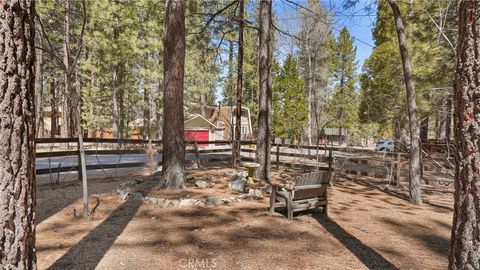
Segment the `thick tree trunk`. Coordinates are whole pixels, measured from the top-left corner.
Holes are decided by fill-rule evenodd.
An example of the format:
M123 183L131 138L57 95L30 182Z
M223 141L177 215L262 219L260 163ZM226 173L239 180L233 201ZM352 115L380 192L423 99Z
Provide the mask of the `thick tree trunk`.
M185 0L166 0L166 7L165 29L164 44L164 109L163 132L163 167L160 185L165 188L169 188L176 189L185 187L185 155L184 124L183 97L185 50Z
M404 144L405 142L406 134L405 129L407 118L403 111L398 111L394 119L393 135L394 139L394 148L395 146L394 152L403 152L406 148Z
M243 76L243 57L244 45L243 41L244 33L244 0L239 0L239 27L238 44L237 67L237 86L236 99L235 122L235 142L233 146L234 148L233 167L237 166L240 159L240 151L241 129L241 118L242 98Z
M407 104L409 120L411 145L410 158L410 166L409 170L410 176L410 202L417 204L421 204L422 202L420 184L421 179L420 168L420 127L416 109L415 90L412 77L411 67L404 30L403 22L399 8L395 0L388 0L394 15L400 52L402 60L402 64L407 95Z
M37 133L36 137L42 138L44 134L43 103L43 51L37 48L36 53L36 66L35 83L36 93L35 91L36 113L36 129ZM42 43L41 36L37 39L39 42L38 46L41 47Z
M51 98L50 102L51 108L51 131L50 136L53 140L55 138L57 131L57 113L58 113L56 101L55 81L53 78L50 84L50 88Z
M272 35L271 31L272 19L272 0L262 0L260 3L259 19L260 23L259 48L259 108L258 125L256 151L256 158L260 166L257 170L256 177L267 180L270 179L271 157L271 144L272 140L271 127L272 86L271 70L272 62Z
M455 176L454 214L452 230L449 263L449 269L480 269L480 210L478 185L480 181L480 61L480 1L461 1L459 9L459 35L457 49L457 60L454 87L455 117L455 139L457 152L455 156L456 165Z
M113 67L112 76L112 106L113 104L112 113L112 137L115 139L121 139L121 127L120 129L121 124L120 117L121 119L120 104L120 96L121 94L119 74L120 72L120 59L116 59ZM118 25L115 25L113 31L114 31L113 35L114 42L118 42L120 31ZM113 144L113 149L119 149L120 144L117 143ZM117 20L115 13L114 16Z
M229 40L229 57L228 64L229 62L228 71L228 80L227 87L226 96L228 100L229 101L233 100L234 92L234 85L233 81L234 75L234 42L231 40Z
M0 50L1 60L0 73L0 138L0 264L2 269L36 269L35 240L35 207L36 203L35 184L35 88L34 71L35 67L34 30L34 1L24 0L5 0L0 2L0 39L1 43Z
M65 0L64 5L64 29L63 52L63 62L65 70L64 71L64 87L62 95L61 125L61 138L67 138L72 137L71 128L71 104L70 100L71 96L71 86L70 77L68 71L70 67L70 53L69 49L70 37L70 0Z

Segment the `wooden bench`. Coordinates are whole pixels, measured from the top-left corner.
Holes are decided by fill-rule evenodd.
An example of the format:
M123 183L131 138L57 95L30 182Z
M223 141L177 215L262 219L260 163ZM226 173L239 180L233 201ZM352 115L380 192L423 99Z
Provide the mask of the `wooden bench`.
M317 171L308 173L295 177L292 185L279 185L272 182L272 191L270 199L270 213L274 212L277 201L283 203L283 206L287 208L287 214L289 219L293 219L293 213L295 212L313 209L322 206L324 214L327 214L328 201L327 198L327 186L329 185L331 177L331 172L327 171Z

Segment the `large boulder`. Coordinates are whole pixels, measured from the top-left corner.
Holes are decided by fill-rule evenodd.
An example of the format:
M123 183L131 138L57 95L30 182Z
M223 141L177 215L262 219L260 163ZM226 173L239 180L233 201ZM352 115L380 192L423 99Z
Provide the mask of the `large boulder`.
M228 187L233 190L239 192L245 192L245 186L247 182L247 175L245 172L241 172L234 175L228 184Z

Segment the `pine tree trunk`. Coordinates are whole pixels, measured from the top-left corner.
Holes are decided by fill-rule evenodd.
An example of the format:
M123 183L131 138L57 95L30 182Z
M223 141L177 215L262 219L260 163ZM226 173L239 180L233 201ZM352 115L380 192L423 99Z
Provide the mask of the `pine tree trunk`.
M35 240L35 207L36 203L35 186L35 84L34 71L35 67L34 30L34 1L24 0L5 0L0 3L0 38L1 42L0 51L1 58L0 73L0 87L1 91L0 102L0 259L0 269L36 269Z
M150 98L149 91L146 87L144 90L144 95L143 100L144 98L143 123L143 139L151 139L150 136Z
M183 96L185 53L185 0L166 0L166 7L165 29L164 44L164 109L163 132L163 167L160 185L165 188L177 189L178 188L185 188L185 153Z
M272 36L271 32L272 8L272 0L262 0L260 3L259 19L260 23L259 48L259 107L258 126L256 150L256 158L260 166L257 170L256 177L267 180L270 179L271 157L271 144L272 140L271 127L272 85L271 71L272 61Z
M235 122L235 142L233 146L234 148L233 167L237 166L240 159L240 151L241 129L241 118L242 98L243 76L243 61L244 43L243 39L244 35L244 21L243 23L244 15L244 0L239 0L239 29L238 44L237 67L237 86L236 99Z
M36 110L36 132L37 130L36 138L42 138L44 133L43 106L43 51L39 49L36 49L36 62L35 86L36 90L35 94ZM36 40L38 40L38 46L41 47L42 45L41 36Z
M406 119L407 121L406 116L403 111L398 111L394 119L393 135L394 139L394 152L402 152L406 149L404 144L406 135L405 133Z
M459 35L457 49L457 60L454 87L455 117L455 139L457 152L455 156L456 165L455 176L454 212L449 261L449 269L480 269L480 210L478 185L480 181L480 61L480 1L461 1L459 9Z
M404 30L403 22L398 5L395 0L388 0L394 15L400 52L402 60L402 64L407 95L407 104L409 120L411 145L410 158L410 166L409 170L410 178L410 202L417 204L421 204L422 202L420 184L421 180L420 167L420 127L416 109L415 90L412 77L411 67Z
M51 98L50 102L51 108L51 129L50 138L53 139L54 139L57 133L57 113L58 113L56 100L55 81L53 78L50 84L50 88Z
M71 128L71 104L70 100L71 96L71 85L69 73L68 71L70 67L69 51L70 35L70 0L65 0L64 5L65 10L64 19L64 30L63 53L63 62L65 70L64 71L64 87L62 95L61 126L61 138L67 138L72 137Z
M120 122L121 115L120 110L120 84L119 75L120 71L119 64L120 60L117 55L113 68L112 75L112 106L113 104L112 113L112 137L115 139L121 139L120 133L121 135L120 127L121 123ZM120 31L118 25L115 25L113 31L113 36L114 42L118 42L119 34ZM118 150L121 144L116 143L112 145L114 150ZM117 21L118 19L114 13L115 20Z

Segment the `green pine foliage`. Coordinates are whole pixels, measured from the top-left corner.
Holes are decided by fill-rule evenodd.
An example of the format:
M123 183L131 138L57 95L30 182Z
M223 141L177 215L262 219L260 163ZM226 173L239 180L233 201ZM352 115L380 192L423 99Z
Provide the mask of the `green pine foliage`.
M300 137L307 122L308 113L307 102L303 90L304 84L303 80L300 76L299 71L298 62L292 55L288 55L281 68L276 61L274 62L273 69L273 127L273 133L276 138L292 139Z

